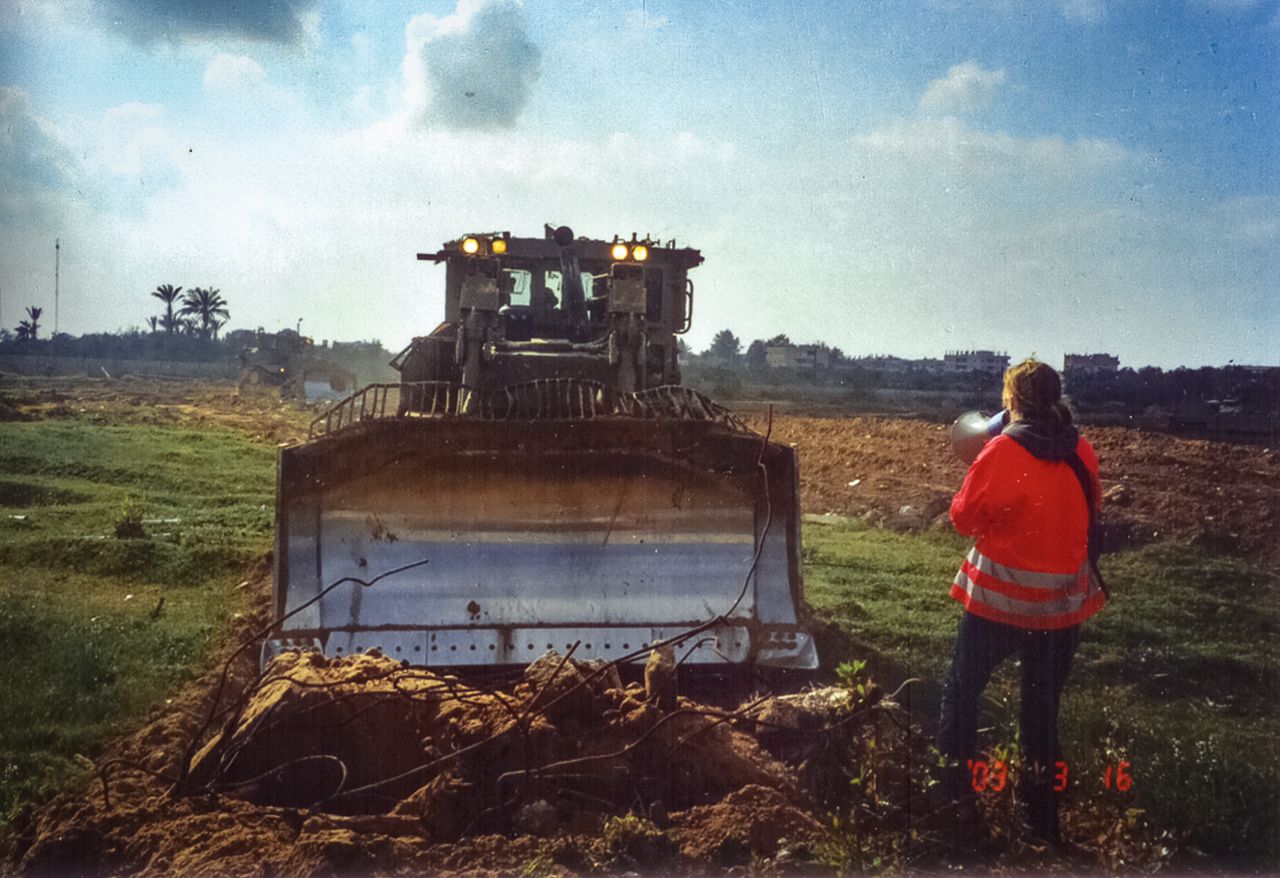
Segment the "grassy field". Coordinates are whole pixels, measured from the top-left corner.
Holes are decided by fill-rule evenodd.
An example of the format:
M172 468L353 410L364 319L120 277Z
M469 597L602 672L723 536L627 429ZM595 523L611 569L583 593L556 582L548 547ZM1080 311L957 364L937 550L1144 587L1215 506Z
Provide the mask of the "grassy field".
M20 805L42 798L77 772L76 754L91 755L107 736L150 710L198 667L214 633L247 601L236 587L247 569L270 545L274 483L274 449L226 430L107 426L89 420L65 419L0 425L0 651L0 825L8 821Z
M1280 575L1235 558L1163 544L1108 556L1103 560L1114 600L1086 629L1063 701L1062 728L1065 755L1074 779L1067 807L1088 810L1101 796L1125 797L1157 827L1166 828L1226 866L1275 868L1280 861L1280 700ZM940 682L948 666L960 609L946 590L967 544L952 535L903 535L842 523L810 526L805 531L807 592L810 602L836 625L826 638L829 648L869 657L875 675L891 683L915 676L913 709L923 722L934 722ZM1011 661L1002 668L988 690L987 746L1014 743L1017 723L1017 670ZM1126 793L1105 785L1106 766L1127 760L1133 787Z

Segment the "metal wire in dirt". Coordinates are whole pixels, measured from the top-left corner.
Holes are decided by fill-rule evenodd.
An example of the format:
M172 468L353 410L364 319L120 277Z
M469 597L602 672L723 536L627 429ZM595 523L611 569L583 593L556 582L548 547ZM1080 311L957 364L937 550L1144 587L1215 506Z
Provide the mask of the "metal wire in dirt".
M315 604L329 593L343 584L355 583L367 589L387 577L428 564L430 559L422 559L388 570L368 581L355 577L343 577L323 589L310 599L279 618L273 621L246 640L230 655L224 664L208 713L200 729L192 736L179 769L180 773L175 788L175 792L184 785L187 779L191 759L212 722L227 681L232 663L246 650L293 616Z

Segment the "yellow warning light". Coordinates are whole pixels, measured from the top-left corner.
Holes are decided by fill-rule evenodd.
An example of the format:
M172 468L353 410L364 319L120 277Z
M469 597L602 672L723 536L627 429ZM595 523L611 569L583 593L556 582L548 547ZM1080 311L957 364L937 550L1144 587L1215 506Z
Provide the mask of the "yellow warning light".
M494 238L491 242L491 252L495 255L501 255L506 253L507 249L507 241L502 238Z
M611 256L614 261L621 261L626 259L628 254L628 247L623 243L619 242L613 244L611 250Z
M463 240L461 250L468 255L475 255L479 250L479 240L473 237L468 237Z
M632 256L637 261L645 261L648 257L649 254L647 245L638 244L632 247Z

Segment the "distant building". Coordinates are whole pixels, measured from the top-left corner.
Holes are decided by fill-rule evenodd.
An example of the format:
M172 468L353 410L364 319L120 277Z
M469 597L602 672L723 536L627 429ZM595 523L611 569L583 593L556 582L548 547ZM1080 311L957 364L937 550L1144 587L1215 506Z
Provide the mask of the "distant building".
M1265 377L1280 372L1280 366L1263 366L1259 365L1233 364L1224 368L1238 368L1252 375L1260 377Z
M803 371L811 371L828 368L830 364L830 349L820 345L802 345L787 344L783 345L766 345L766 363L769 368L782 368Z
M889 374L904 374L921 372L934 373L940 373L943 368L943 361L935 358L908 359L890 355L872 355L857 358L849 361L852 366L866 370Z
M949 351L945 353L943 360L943 371L953 374L975 372L1002 374L1009 367L1009 356L1005 353L998 353L987 350L967 350L965 351Z
M1064 355L1063 369L1064 373L1075 372L1088 375L1115 374L1119 368L1119 358L1106 353L1096 354L1068 354Z

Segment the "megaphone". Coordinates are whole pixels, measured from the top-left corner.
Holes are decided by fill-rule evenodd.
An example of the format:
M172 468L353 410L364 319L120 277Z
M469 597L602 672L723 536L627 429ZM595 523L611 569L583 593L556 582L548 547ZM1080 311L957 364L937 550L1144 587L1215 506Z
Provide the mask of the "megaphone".
M1000 434L1009 421L1009 414L1007 410L1003 410L992 416L987 416L977 411L966 412L955 421L950 430L950 441L953 449L959 458L967 464L972 463L986 443Z

